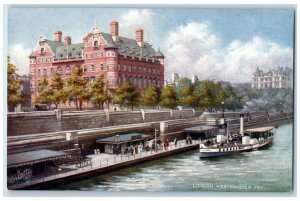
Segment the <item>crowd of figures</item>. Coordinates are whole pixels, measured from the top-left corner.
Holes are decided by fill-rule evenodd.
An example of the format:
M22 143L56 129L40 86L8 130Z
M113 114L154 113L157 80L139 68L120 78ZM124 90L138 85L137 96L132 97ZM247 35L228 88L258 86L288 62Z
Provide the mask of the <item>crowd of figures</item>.
M125 147L124 154L129 154L131 155L140 154L146 151L159 151L169 150L170 148L170 146L177 147L177 139L175 138L173 142L170 142L168 138L164 141L157 139L157 141L155 144L155 140L147 141L143 144L142 142L138 144Z

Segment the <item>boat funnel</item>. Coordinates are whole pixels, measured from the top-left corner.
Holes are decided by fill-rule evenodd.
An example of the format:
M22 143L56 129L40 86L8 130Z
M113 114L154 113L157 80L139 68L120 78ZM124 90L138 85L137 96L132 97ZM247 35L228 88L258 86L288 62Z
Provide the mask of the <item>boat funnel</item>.
M244 135L244 114L240 114L240 133L243 137Z

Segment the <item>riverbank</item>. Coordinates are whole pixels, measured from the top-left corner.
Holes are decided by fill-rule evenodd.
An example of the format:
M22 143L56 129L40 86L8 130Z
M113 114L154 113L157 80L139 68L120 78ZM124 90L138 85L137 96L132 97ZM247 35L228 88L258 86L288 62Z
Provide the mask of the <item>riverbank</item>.
M139 154L133 156L127 155L107 155L103 154L95 155L87 155L91 162L89 166L79 168L74 166L62 166L58 169L61 171L53 175L44 175L39 178L33 178L28 182L17 184L11 185L7 188L11 190L24 189L47 189L58 184L64 184L80 180L85 179L92 176L99 176L99 175L125 168L163 158L181 153L192 150L198 148L198 141L195 141L191 144L186 144L185 141L179 141L176 148L172 143L170 146L169 150L165 150L156 152L152 152L150 151ZM280 120L265 122L261 122L254 124L244 126L247 128L261 126L272 125L274 126L292 121L294 119L283 119L285 120Z

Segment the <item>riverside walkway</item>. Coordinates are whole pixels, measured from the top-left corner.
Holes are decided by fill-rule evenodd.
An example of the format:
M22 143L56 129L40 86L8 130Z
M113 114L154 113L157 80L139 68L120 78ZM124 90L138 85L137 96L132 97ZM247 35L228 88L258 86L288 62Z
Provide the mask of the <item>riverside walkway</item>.
M121 154L117 155L100 153L86 156L86 160L80 165L59 166L59 171L54 174L48 175L42 175L38 177L34 177L26 182L12 184L6 187L11 190L24 189L45 189L51 186L61 183L76 181L87 178L90 176L98 176L102 174L120 169L147 162L166 157L194 149L197 149L199 146L199 141L193 140L191 144L187 144L185 140L180 140L182 141L178 141L176 146L172 141L167 150L160 149L156 152L153 150L140 152L140 153L132 155L130 154L123 155Z

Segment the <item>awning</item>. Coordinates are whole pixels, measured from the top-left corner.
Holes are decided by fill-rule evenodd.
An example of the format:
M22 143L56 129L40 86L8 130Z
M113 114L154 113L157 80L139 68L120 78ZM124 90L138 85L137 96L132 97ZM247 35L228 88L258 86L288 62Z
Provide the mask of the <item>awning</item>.
M44 149L40 150L37 150L25 152L9 155L7 157L7 167L9 168L22 166L27 165L31 165L37 163L48 161L52 161L54 160L66 158L71 157L71 155L72 154L61 151L57 151L51 150Z
M136 141L145 140L153 137L149 135L146 135L138 133L129 133L131 134L127 134L112 136L113 137L104 138L96 140L97 143L112 144L121 144L127 142L132 142Z
M261 127L259 128L255 128L247 129L243 132L251 133L256 132L265 132L269 131L273 129L273 127Z

